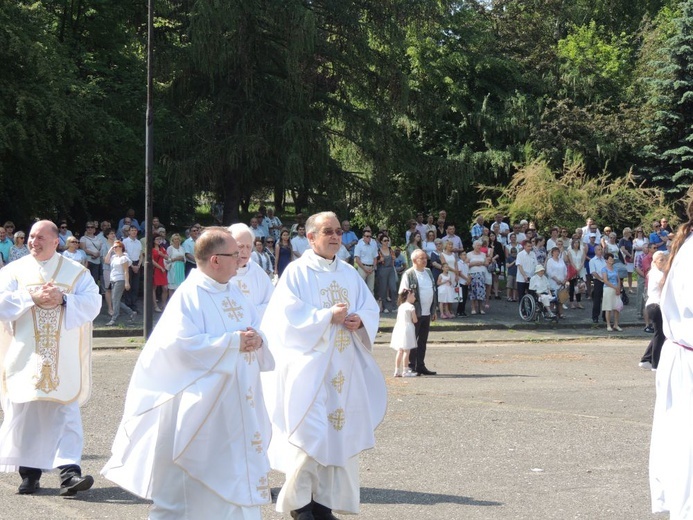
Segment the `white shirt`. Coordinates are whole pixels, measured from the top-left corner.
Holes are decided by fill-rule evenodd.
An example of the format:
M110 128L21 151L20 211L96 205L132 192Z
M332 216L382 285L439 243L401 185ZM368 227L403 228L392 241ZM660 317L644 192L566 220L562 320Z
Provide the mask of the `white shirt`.
M300 256L311 247L308 240L305 236L302 237L298 235L291 239L292 248L295 256L295 252Z
M122 240L126 252L133 264L138 263L142 252L142 247L141 242L137 239L133 239L128 237Z
M374 265L378 254L378 247L375 241L371 237L370 243L366 244L362 238L359 242L355 247L354 256L359 258L363 265L370 266Z
M647 300L646 305L660 304L662 289L661 282L665 273L658 269L654 262L653 262L647 276Z
M524 249L517 254L516 264L518 267L516 278L516 282L528 283L533 275L537 264L537 260L534 251L527 253ZM525 277L519 268L521 266L527 276Z

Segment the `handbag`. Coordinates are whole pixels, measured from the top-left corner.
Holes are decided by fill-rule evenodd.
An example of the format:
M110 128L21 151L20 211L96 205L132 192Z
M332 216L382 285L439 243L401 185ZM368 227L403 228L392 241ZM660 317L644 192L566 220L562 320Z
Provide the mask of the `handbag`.
M586 282L582 279L578 281L577 286L577 290L579 294L586 294L587 289Z
M496 272L497 266L496 262L491 262L487 267L488 272L490 273L494 273Z
M567 280L571 280L575 278L578 274L578 272L576 268L571 264L573 263L568 263L567 268Z

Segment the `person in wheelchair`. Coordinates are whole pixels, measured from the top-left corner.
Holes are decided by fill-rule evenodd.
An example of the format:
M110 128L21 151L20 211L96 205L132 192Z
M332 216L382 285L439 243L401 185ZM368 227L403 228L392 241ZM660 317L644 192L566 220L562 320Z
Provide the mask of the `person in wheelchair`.
M535 273L530 280L529 290L535 293L537 298L545 308L547 317L554 319L555 315L551 310L551 302L556 300L555 296L552 294L549 283L549 279L545 275L545 269L543 265L540 264L535 267Z

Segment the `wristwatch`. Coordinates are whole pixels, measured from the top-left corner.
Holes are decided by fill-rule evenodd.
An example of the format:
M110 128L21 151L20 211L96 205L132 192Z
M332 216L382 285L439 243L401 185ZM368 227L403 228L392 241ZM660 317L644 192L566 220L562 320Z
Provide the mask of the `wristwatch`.
M66 294L63 293L62 297L62 301L61 305L64 306L65 306L67 302L67 298Z

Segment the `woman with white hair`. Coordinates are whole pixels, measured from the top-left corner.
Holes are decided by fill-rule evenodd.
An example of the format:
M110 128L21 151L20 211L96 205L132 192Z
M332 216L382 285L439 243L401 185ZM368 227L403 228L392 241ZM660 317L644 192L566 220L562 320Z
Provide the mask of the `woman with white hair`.
M23 257L31 253L25 243L25 233L22 231L17 231L14 235L14 244L10 250L8 263Z
M486 279L487 267L490 261L489 256L481 251L482 243L481 239L473 242L473 250L467 254L469 269L470 282L469 287L469 297L471 301L471 314L486 314L482 307L482 303L486 298Z

